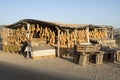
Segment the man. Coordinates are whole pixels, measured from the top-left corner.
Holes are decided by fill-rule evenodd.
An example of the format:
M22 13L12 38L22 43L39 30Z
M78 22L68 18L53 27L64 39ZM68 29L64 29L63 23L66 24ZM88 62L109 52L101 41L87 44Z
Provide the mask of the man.
M31 58L31 43L29 39L27 42L27 43L26 47L24 51L25 52L27 53L26 58Z

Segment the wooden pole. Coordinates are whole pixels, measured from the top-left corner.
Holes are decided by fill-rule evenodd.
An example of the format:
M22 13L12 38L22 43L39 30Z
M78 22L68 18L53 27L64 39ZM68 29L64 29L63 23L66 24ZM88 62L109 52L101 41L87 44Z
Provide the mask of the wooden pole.
M115 29L111 28L112 29L111 38L112 40L114 37L114 30Z
M75 29L75 45L77 45L77 29Z
M60 30L57 26L58 33L58 37L57 46L57 57L60 57Z
M89 27L87 27L87 42L89 43L90 42L89 35Z
M27 24L27 31L28 31L26 35L26 36L29 40L30 36L30 30L29 32L30 28L30 24L28 22L22 21L22 22Z
M67 35L69 39L69 29L65 30L67 31ZM68 49L70 46L70 44L68 40L67 47Z
M30 28L30 25L31 24L27 23L27 32L28 30L27 35L28 40L30 37L30 30L29 32Z

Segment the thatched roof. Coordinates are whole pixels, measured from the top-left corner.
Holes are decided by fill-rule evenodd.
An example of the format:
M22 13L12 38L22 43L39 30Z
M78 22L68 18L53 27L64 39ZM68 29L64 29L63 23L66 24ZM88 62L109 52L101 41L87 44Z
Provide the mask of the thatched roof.
M15 23L10 25L8 25L4 27L9 27L9 28L12 27L12 28L14 27L14 28L17 27L21 25L21 23L30 23L30 24L41 24L41 25L46 25L46 26L57 26L61 28L77 28L78 29L78 28L86 28L86 27L89 27L92 28L92 27L98 27L99 29L100 27L108 27L108 26L98 26L98 25L92 25L92 24L65 24L65 23L59 23L59 22L49 22L50 21L34 20L34 19L24 19L17 22ZM110 26L109 27L110 27Z

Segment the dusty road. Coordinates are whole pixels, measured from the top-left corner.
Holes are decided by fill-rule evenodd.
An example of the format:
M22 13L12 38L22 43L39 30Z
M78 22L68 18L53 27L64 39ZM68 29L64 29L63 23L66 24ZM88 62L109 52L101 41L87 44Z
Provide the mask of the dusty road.
M1 62L0 63L0 80L74 80L75 79L76 80L76 78L72 78L71 76L67 76L62 74L58 74L57 72L57 74L46 71L42 71L42 70L38 72L39 71L36 71L31 68L26 68L22 66L14 65L9 63Z
M21 55L16 54L0 53L0 80L120 80L120 64L119 62L115 63L105 63L101 65L96 65L94 64L85 66L81 66L76 64L72 62L72 59L68 58L60 59L62 58L44 59L33 60L31 59L26 59Z

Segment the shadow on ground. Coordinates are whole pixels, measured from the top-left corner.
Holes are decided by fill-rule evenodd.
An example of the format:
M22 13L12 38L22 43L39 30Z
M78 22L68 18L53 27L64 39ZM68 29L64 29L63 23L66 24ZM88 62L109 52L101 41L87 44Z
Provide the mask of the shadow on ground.
M41 71L43 70L39 71L35 71L31 69L33 68L29 69L28 69L24 67L8 63L4 62L0 62L0 80L87 80L89 79L80 78L72 77L67 75L59 74L60 73L57 74L53 72Z

